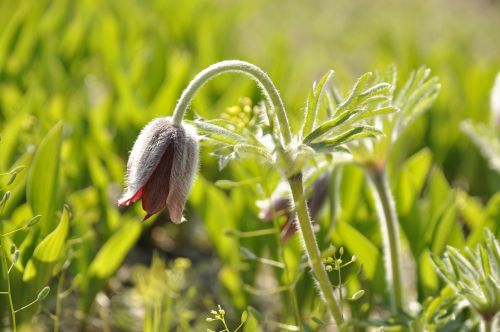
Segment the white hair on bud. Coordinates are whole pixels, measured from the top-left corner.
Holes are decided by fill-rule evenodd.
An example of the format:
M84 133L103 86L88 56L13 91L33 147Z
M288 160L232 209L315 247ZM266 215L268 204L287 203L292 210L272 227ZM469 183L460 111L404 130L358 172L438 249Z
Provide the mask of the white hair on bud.
M170 191L167 198L167 204L171 220L176 223L180 223L184 221L182 214L184 206L196 173L198 169L198 160L199 150L197 134L194 128L184 123L180 128L184 135L179 135L180 141L175 141L174 158L170 178Z
M171 142L174 129L170 117L163 118L157 118L148 123L141 131L131 151L127 165L127 176L126 178L127 190L122 197L132 196L138 191L145 186L147 182L155 170L159 163L163 154Z

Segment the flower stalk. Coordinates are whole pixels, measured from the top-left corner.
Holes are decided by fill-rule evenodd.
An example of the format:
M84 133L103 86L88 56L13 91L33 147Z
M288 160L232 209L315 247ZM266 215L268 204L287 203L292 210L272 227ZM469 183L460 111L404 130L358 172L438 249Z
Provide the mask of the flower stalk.
M250 77L257 82L263 93L270 108L267 115L271 119L275 111L278 120L279 130L285 147L289 145L292 141L292 135L285 108L278 91L267 74L255 65L243 61L233 60L228 60L217 63L208 67L197 75L183 92L174 110L172 118L174 127L180 125L183 119L184 115L197 91L207 82L218 75L231 72L242 73ZM328 310L333 317L339 328L343 322L343 318L336 299L335 300L334 292L322 263L319 247L316 241L304 193L303 184L302 173L298 172L293 176L288 179L291 189L298 221L300 227L306 254L308 257L313 272L317 279L321 291L327 304ZM282 158L289 159L293 159L287 154L286 149L280 148L279 151Z
M143 207L148 213L146 218L167 206L172 220L177 223L182 222L182 211L196 166L197 162L197 142L193 135L192 143L182 137L190 138L191 136L182 134L187 127L182 123L185 114L198 90L211 79L224 73L241 73L250 77L257 82L266 100L266 111L270 123L278 122L275 127L278 131L274 137L274 149L268 154L275 153L278 158L271 161L281 170L288 180L291 190L301 236L304 244L304 248L314 275L317 279L320 290L327 305L328 311L340 329L343 322L342 312L334 295L334 291L323 265L320 251L314 234L303 187L302 168L305 162L304 151L292 146L293 139L285 108L278 91L267 74L258 67L247 62L235 60L228 60L211 65L202 71L192 80L184 91L175 107L172 118L154 120L143 129L131 152L127 169L128 177L128 187L119 205L127 205L142 199ZM189 177L181 186L175 181ZM176 156L174 151L187 151L181 156ZM179 171L187 167L189 171L184 175ZM300 316L296 313L299 326L301 328ZM180 187L182 195L175 196ZM181 196L175 202L171 202L171 198L175 198ZM294 311L298 305L294 302ZM188 160L196 160L196 163Z
M292 142L292 136L288 120L283 102L278 91L267 74L260 68L250 63L237 60L227 60L219 62L208 67L195 76L188 86L183 92L178 102L175 107L172 118L174 126L179 126L183 119L184 115L197 91L206 83L217 76L226 73L241 73L246 75L255 80L261 89L267 102L273 109L276 113L278 119L279 127L285 146Z
M298 224L300 228L299 234L301 234L306 254L308 257L309 263L318 282L319 287L330 312L339 328L343 322L343 317L338 303L334 295L333 289L321 259L321 255L314 233L304 193L303 184L302 173L299 173L288 179L292 193Z
M404 301L403 297L402 282L401 276L402 272L401 263L401 253L399 237L399 226L393 196L389 186L386 169L383 167L381 168L368 169L368 173L372 191L375 199L377 212L379 217L384 247L384 257L386 276L386 286L389 294L392 312L396 313L403 308Z
M495 324L496 326L495 321L494 317L488 320L484 319L483 319L481 323L481 331L484 332L492 332L496 331Z

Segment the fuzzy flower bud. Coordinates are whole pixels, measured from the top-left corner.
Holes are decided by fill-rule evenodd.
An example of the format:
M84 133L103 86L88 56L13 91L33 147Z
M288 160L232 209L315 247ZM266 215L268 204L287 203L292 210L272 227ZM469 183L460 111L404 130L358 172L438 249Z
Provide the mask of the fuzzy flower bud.
M198 157L199 149L195 131L191 126L183 124L178 126L174 126L170 117L154 119L142 129L131 151L127 166L127 188L119 202L119 206L127 206L142 198L142 207L147 213L143 220L147 219L154 214L159 212L166 207L173 222L180 223L184 221L182 212L198 166Z

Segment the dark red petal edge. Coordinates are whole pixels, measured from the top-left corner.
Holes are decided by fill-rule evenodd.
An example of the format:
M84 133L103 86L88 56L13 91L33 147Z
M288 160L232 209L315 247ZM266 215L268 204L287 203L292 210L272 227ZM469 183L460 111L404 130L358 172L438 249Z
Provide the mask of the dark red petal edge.
M142 188L136 192L132 197L128 198L124 198L118 201L118 205L121 206L127 206L131 204L129 203L134 203L138 201L138 200L142 198L144 188Z

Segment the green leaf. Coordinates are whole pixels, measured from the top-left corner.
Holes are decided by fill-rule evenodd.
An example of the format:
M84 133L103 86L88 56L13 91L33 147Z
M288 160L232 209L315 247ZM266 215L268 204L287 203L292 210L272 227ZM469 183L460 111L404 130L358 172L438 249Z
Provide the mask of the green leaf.
M466 120L461 123L460 127L469 137L473 142L479 149L485 158L488 160L490 167L500 173L500 140L495 132L495 128L483 125L482 123L476 124L469 120Z
M116 232L109 238L99 251L90 265L89 270L90 276L101 280L109 278L119 267L126 255L135 243L140 234L142 228L139 222L132 221L126 223Z
M0 153L0 170L3 170L10 166L12 161L12 157L14 156L19 143L19 134L22 130L22 127L25 122L25 116L17 116L17 117L9 119L9 121L5 121L2 118L1 144Z
M199 134L201 135L206 139L219 143L230 145L241 143L246 141L245 137L238 134L223 127L210 123L207 121L195 121L191 123L197 128Z
M375 85L362 92L359 96L359 98L358 102L363 103L378 95L379 96L384 98L382 99L386 99L390 92L391 86L391 84L384 82Z
M346 109L349 106L356 101L362 90L368 81L372 78L373 74L374 73L368 72L364 74L356 81L349 95L345 101L341 104L339 106L338 110Z
M388 106L386 107L382 107L371 110L368 110L364 112L358 113L353 119L357 121L369 118L385 115L392 114L396 112L399 112L399 108L392 106Z
M435 270L432 265L431 254L429 250L425 249L422 253L418 259L418 269L419 277L421 282L425 287L422 288L423 298L430 296L435 293L438 288L438 278Z
M263 318L262 314L252 307L248 307L248 317L245 323L243 330L245 332L249 332L262 331L262 330L259 323L263 320Z
M88 274L81 285L82 289L82 306L85 313L89 311L96 295L106 284L108 280L118 269L129 252L136 242L142 230L142 224L136 221L130 221L123 224L121 228L116 231L103 245L88 268Z
M266 149L264 148L249 144L237 144L234 148L235 153L241 158L243 158L249 156L253 156L261 158L265 161L267 162L271 162L272 161L272 157Z
M45 286L54 272L55 267L64 256L65 254L65 241L68 233L69 225L69 214L66 208L63 211L59 224L56 229L44 238L36 247L31 258L28 262L23 275L23 282L30 282L30 289L37 290Z
M302 137L308 135L314 127L315 120L316 120L321 100L325 93L325 89L328 85L329 80L330 80L334 73L333 70L331 70L323 76L317 85L315 83L312 90L309 94L305 112L304 122L302 128Z
M359 261L363 266L364 273L368 279L373 280L377 267L377 263L379 259L379 252L377 247L367 238L360 232L345 221L339 220L336 230L342 239L345 246L349 251L358 255Z
M42 217L40 224L42 236L46 234L53 228L55 221L53 216L57 202L59 174L62 134L62 124L58 123L48 132L40 144L36 153L28 175L27 190L27 199L32 209L34 215L40 214Z
M404 163L400 170L400 175L398 183L397 181L396 197L398 212L403 215L406 215L410 213L413 206L417 201L423 189L423 186L429 172L432 161L432 155L429 149L423 149L412 156Z
M310 134L303 138L303 142L306 144L311 142L316 139L326 134L331 130L337 126L344 123L353 117L361 111L359 110L347 110L342 112L333 118L327 121L322 124L317 128L310 133Z
M451 273L450 273L448 268L447 268L442 260L436 255L432 253L430 253L430 258L433 265L436 271L445 279L450 281L455 280L455 276Z
M355 127L333 138L318 142L319 143L313 143L307 144L312 148L317 151L329 151L338 146L339 145L347 143L357 139L366 138L371 138L375 137L379 135L383 135L383 132L376 128L377 127L363 125L365 126L361 126Z

